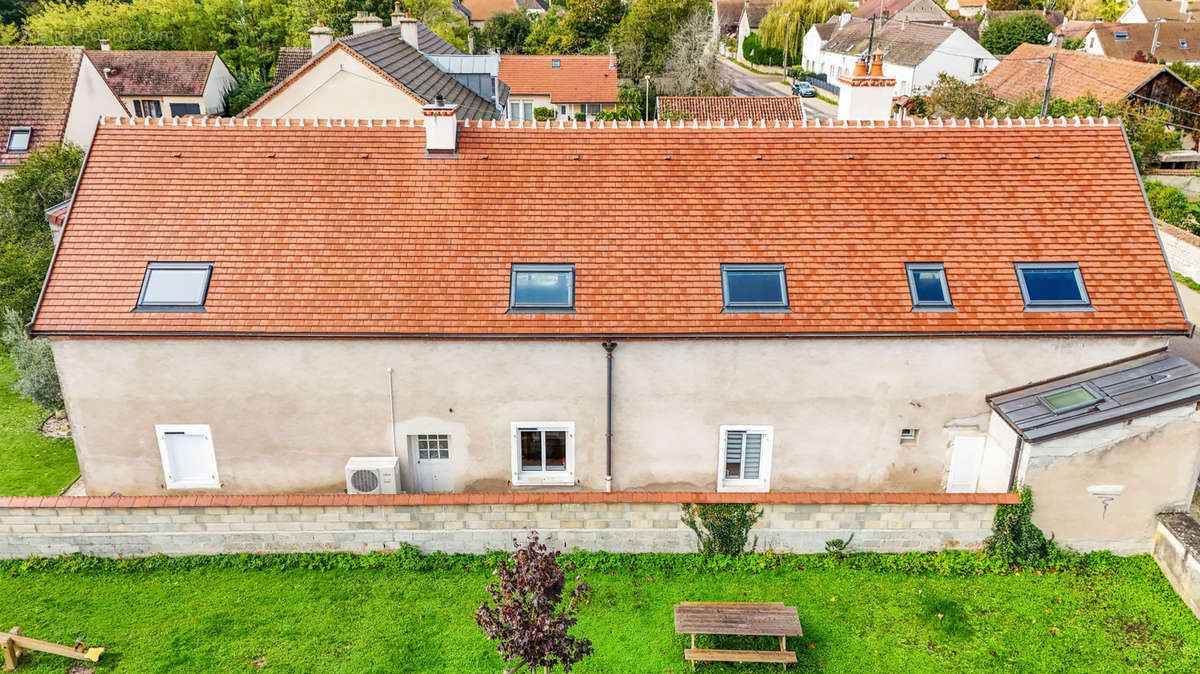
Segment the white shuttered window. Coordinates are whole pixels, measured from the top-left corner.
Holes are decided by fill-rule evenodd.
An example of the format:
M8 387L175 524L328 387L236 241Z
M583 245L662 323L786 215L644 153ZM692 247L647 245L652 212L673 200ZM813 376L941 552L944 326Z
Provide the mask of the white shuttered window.
M769 426L721 426L719 451L720 459L718 478L718 491L769 491L769 482L773 429Z

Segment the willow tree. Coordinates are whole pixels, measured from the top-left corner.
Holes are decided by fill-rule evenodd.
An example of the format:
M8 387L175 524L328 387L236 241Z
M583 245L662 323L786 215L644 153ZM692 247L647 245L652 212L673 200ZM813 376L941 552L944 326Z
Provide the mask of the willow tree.
M812 25L824 22L834 16L851 10L851 5L845 0L784 0L771 8L760 24L760 39L764 45L778 48L787 52L789 65L800 63L803 36Z

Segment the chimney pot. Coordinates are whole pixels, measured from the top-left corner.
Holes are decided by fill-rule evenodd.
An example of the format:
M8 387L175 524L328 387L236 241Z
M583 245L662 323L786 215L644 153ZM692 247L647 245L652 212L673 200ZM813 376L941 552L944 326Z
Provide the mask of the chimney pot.
M383 25L382 19L364 11L359 10L355 18L351 20L353 35L359 35L381 29Z
M319 20L316 25L307 31L310 36L310 41L311 51L313 55L329 46L333 40L333 33L331 29L323 25Z
M111 51L110 43L108 39L100 39L99 41L100 49L103 51Z
M458 134L457 113L459 108L458 104L447 104L440 93L433 103L423 107L424 124L426 139L426 157L434 157L453 158L457 156L457 138Z

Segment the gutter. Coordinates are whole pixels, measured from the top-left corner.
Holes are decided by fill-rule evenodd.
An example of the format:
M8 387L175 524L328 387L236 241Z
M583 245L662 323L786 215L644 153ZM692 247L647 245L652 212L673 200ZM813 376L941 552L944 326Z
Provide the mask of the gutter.
M782 332L768 333L714 332L692 333L587 333L570 334L526 333L413 333L379 332L350 333L340 332L267 332L186 330L181 331L127 330L37 330L29 333L34 336L62 337L221 338L283 339L424 339L588 341L620 338L625 340L702 339L818 339L859 338L1036 337L1160 337L1185 336L1189 334L1190 328L1162 330L1033 331L1029 330L997 331L862 332Z

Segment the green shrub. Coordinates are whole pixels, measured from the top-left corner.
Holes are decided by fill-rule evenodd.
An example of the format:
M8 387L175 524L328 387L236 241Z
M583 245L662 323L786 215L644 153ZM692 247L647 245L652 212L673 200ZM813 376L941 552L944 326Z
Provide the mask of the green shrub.
M12 309L6 309L4 313L4 325L0 339L7 349L17 371L17 378L13 385L14 390L48 411L62 410L63 402L59 381L49 340L44 338L30 339L26 336L20 316Z
M1166 185L1160 182L1147 180L1144 184L1147 198L1154 216L1173 225L1193 231L1200 229L1200 223L1197 218L1197 212L1200 208L1200 204L1191 203L1182 191L1174 187Z
M553 108L547 107L536 107L533 112L535 121L543 122L555 119L557 113Z
M620 106L612 110L603 110L597 117L598 120L605 121L619 121L640 119L640 113L638 109L624 106Z
M587 114L584 112L578 112L574 114L574 118L576 122L583 122L587 120Z
M683 504L682 509L681 521L697 534L699 550L706 555L739 555L746 551L749 540L749 531L764 513L756 504L694 504ZM749 547L752 551L757 543L757 536Z
M854 537L853 533L846 539L830 539L825 542L825 547L826 553L841 559L845 558L849 555L848 548Z
M743 58L752 64L767 65L783 65L783 54L781 49L763 45L758 34L752 33L743 40L742 51Z
M1020 490L1020 503L1012 505L1002 505L997 507L994 518L993 535L989 537L986 544L988 552L1016 564L1026 564L1046 559L1058 553L1058 548L1052 539L1047 539L1041 529L1032 523L1033 504L1031 488L1027 486Z
M1081 50L1084 48L1085 42L1083 38L1065 38L1062 43L1062 48L1069 50Z

